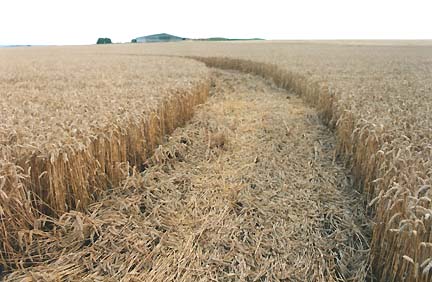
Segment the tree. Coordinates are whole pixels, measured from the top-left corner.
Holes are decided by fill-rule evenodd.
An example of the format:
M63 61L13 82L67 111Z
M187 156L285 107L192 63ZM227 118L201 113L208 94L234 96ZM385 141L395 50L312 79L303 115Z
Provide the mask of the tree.
M111 44L112 42L110 38L98 38L97 43L98 44Z
M133 39L132 38L131 43L137 43L137 39Z

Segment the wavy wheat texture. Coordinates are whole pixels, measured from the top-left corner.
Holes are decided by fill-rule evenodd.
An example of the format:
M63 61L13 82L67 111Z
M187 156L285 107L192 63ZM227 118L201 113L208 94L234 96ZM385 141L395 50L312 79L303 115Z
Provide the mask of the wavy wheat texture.
M104 190L117 185L128 174L132 166L141 167L163 137L191 117L194 105L201 103L206 99L209 83L207 70L203 64L183 59L155 57L137 58L88 52L78 49L35 48L30 50L26 49L0 50L0 217L1 263L4 268L31 265L38 256L32 256L31 261L25 259L34 238L44 231L40 228L50 215L56 217L71 209L80 210L87 207Z
M281 42L208 43L190 43L162 45L124 46L114 52L141 54L163 54L198 57L210 65L255 73L274 80L280 86L293 89L321 111L323 120L334 129L339 141L339 153L345 157L359 187L367 196L371 214L374 220L371 254L375 273L380 281L432 281L432 211L431 207L432 163L432 41L375 41Z
M31 243L32 234L16 232L39 224L39 212L53 214L71 208L79 208L90 202L99 189L103 189L119 179L123 171L120 164L126 160L139 165L147 156L137 154L144 146L149 153L164 131L169 132L179 117L182 123L191 113L191 105L204 100L207 84L204 66L185 59L151 57L155 55L183 56L202 61L211 66L241 70L274 80L278 85L295 91L320 110L323 121L333 128L339 142L338 153L344 157L356 180L358 187L367 196L370 215L374 221L371 253L374 271L379 281L432 281L432 208L431 204L432 168L432 42L367 41L333 42L227 42L223 43L191 42L159 44L129 44L98 47L51 48L49 52L42 48L33 48L30 56L20 49L0 52L1 117L0 132L0 209L3 247L2 262L22 264L19 254ZM79 107L84 99L87 107Z

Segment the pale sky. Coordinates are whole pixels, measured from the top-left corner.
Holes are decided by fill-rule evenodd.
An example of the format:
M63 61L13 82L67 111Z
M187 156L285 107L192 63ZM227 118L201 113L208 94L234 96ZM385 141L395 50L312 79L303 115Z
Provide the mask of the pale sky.
M107 0L0 0L0 45L15 44L26 44L39 45L94 44L98 37L109 37L114 42L128 42L133 38L145 35L164 32L188 38L196 38L220 36L235 38L261 37L267 39L432 39L432 1L420 0L401 1L397 0L329 0L279 1L275 0L255 1L216 0L212 1L185 0L171 1L166 0L150 1L128 0L117 1Z

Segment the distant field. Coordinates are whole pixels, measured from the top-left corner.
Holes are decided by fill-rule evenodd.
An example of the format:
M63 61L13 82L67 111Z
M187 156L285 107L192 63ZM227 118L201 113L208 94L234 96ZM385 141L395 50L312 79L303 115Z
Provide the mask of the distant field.
M49 204L43 208L59 211L77 207L92 200L93 188L79 203L75 200L67 200L69 196L57 195L57 186L74 194L81 194L72 183L76 175L71 175L57 183L48 181L64 174L63 160L60 169L46 170L59 159L64 160L68 157L64 150L84 150L101 135L122 135L127 124L132 124L138 118L146 121L151 111L178 94L176 88L187 94L170 105L175 114L171 117L165 117L162 127L176 127L168 120L191 115L191 107L204 99L201 93L208 81L207 70L198 60L210 66L235 69L260 75L273 81L281 87L293 90L318 110L323 121L334 131L338 141L337 153L352 171L356 186L367 198L367 205L374 222L371 243L371 258L374 272L381 281L430 281L432 274L432 210L431 201L432 169L432 41L267 41L249 42L193 42L74 47L37 47L0 50L0 154L2 161L0 165L1 187L2 229L4 256L14 248L5 239L9 233L30 226L31 222L17 223L11 230L4 220L6 216L34 219L34 215L27 214L29 209L21 209L22 203L11 205L10 194L22 201L27 200L30 207L35 199L27 197L26 189L32 189ZM126 133L133 139L125 139L115 155L124 154L119 160L132 160L144 143L130 151L129 144L149 137ZM95 180L89 184L87 175L76 187L98 187L103 186ZM19 175L25 175L31 166L32 180L14 174L11 164L20 166ZM181 111L175 110L185 96L195 99L183 105ZM44 157L47 166L35 168L28 162L38 162ZM88 174L98 174L97 167L104 166L100 160ZM102 158L109 159L110 165L114 165L112 154L102 153ZM166 55L188 57L196 59L162 57ZM91 149L94 158L97 147ZM173 112L162 110L167 116Z

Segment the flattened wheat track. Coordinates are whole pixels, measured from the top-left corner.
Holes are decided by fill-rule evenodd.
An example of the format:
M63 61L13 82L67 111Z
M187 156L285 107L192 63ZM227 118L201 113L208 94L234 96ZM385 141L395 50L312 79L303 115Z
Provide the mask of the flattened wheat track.
M194 117L188 125L177 129L155 153L146 170L129 177L121 188L112 191L101 201L92 205L87 213L70 212L55 223L64 228L47 240L42 250L52 252L52 259L47 263L10 274L6 279L11 281L27 277L39 281L288 281L364 281L368 272L367 222L360 197L350 186L350 179L335 158L335 141L331 132L320 122L314 109L305 106L301 99L258 77L230 71L214 70L211 96L205 104L199 106Z

